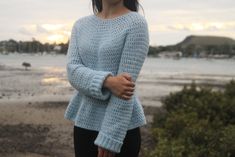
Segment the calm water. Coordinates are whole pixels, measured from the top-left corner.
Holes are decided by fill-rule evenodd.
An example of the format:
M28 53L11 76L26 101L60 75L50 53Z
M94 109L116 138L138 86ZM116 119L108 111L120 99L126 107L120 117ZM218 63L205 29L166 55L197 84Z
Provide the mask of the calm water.
M141 73L144 74L162 76L168 76L186 74L212 75L224 75L235 76L235 60L233 59L227 60L229 59L204 59L184 58L177 60L173 59L161 58L147 58L142 69ZM60 68L65 70L66 56L64 55L47 55L43 56L39 55L21 55L12 54L8 55L0 55L0 64L16 67L21 67L22 62L28 62L32 64L32 68L40 68L44 69L54 67Z
M208 84L214 87L222 85L230 80L235 78L235 60L219 59L202 59L184 58L177 60L173 59L159 58L146 58L145 62L139 76L137 86L136 86L138 95L140 95L140 98L144 105L160 106L161 104L159 100L163 96L169 94L169 92L180 90L184 84L189 84L193 80L201 84ZM42 83L39 83L45 86L40 87L34 86L44 91L47 95L53 92L58 93L62 93L66 94L67 92L72 90L64 90L71 86L66 79L66 55L47 55L43 56L39 55L23 55L11 54L9 55L0 55L0 64L16 67L21 67L23 70L22 62L28 62L32 65L31 69L37 71L42 71L44 75L39 81ZM15 80L13 77L20 77L14 74L11 78L7 79L3 77L1 82L4 84L9 80ZM29 85L23 82L25 79L24 74L20 79L22 83L22 89ZM15 87L11 87L12 83L9 81L9 85L5 86L6 89L10 88L18 88L18 82ZM37 75L33 77L26 75L28 76L27 80L31 79L31 85L34 79L38 79ZM0 72L0 76L5 75L11 73L11 71L7 72ZM35 89L28 88L28 91L35 91L35 93L41 93ZM34 82L37 84L37 81Z
M158 73L160 75L164 75L185 74L191 73L195 74L199 74L226 75L235 75L235 60L233 59L227 60L229 59L208 59L200 58L202 59L190 58L184 58L177 60L173 59L157 58L148 58L145 64L145 65L144 69L150 72Z

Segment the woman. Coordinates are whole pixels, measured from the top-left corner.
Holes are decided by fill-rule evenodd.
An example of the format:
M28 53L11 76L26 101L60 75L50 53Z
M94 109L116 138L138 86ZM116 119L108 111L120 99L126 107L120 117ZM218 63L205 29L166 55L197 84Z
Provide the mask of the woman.
M135 83L148 52L149 46L149 38L147 22L144 17L137 12L139 5L137 0L92 0L94 13L79 19L74 23L71 34L67 56L67 73L70 84L76 89L72 98L65 112L65 118L74 121L74 141L75 157L138 157L141 142L140 127L147 123L140 100L135 92Z

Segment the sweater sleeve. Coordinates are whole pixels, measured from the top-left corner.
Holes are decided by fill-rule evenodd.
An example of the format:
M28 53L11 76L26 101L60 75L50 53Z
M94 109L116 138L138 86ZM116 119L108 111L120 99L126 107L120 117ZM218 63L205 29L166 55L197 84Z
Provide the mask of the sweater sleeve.
M67 53L67 61L66 65L67 73L67 77L69 81L70 84L77 90L84 93L84 94L98 99L105 100L110 97L111 93L111 91L103 86L104 81L108 75L112 75L113 77L113 73L108 71L99 71L86 67L82 61L81 57L78 50L78 44L77 40L78 36L77 29L77 23L79 20L74 23L74 24L72 28L71 35L69 43L69 45Z
M94 144L107 149L114 152L119 153L125 137L131 118L133 109L133 105L134 96L131 97L131 99L127 100L122 99L112 94L111 95L106 110L104 119L99 133L94 142ZM132 77L132 79L135 83L139 74L149 49L149 40L148 27L145 19L134 23L130 28L127 35L122 54L119 66L118 73L119 74L124 72L129 73Z

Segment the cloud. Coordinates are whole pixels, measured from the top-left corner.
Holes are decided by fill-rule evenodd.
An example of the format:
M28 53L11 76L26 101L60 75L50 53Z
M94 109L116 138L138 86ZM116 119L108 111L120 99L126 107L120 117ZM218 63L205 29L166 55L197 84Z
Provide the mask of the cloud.
M19 33L26 36L32 36L34 34L30 33L32 32L23 27L22 27L20 28L19 29Z
M234 29L235 27L235 22L229 22L225 23L221 22L205 22L207 23L199 22L192 22L194 23L184 24L176 24L167 26L167 27L169 30L178 31L230 31Z
M40 26L46 30L51 31L55 31L63 29L67 29L68 25L64 24L43 24Z
M230 21L235 21L235 0L181 0L179 4L179 0L166 0L162 1L158 0L140 0L140 2L143 7L145 15L148 21L150 32L150 43L165 44L169 44L181 40L185 35L199 33L204 34L208 33L213 34L217 34L232 37L234 38L235 24ZM4 40L8 38L14 38L18 40L36 38L43 42L52 42L52 40L67 40L70 34L72 23L77 19L92 13L91 0L70 0L69 3L63 0L52 1L44 0L10 0L8 1L4 0L0 2L0 23L1 21L0 29L1 31L0 36L0 40ZM139 13L143 14L141 8Z
M66 43L68 39L71 32L70 33L72 25L73 24L31 24L29 25L24 25L19 28L18 32L24 36L32 37L36 37L36 38L45 42L50 42L50 43L54 42L58 42L58 43L62 42Z
M36 32L40 33L44 33L48 34L50 32L42 26L37 24L36 27Z

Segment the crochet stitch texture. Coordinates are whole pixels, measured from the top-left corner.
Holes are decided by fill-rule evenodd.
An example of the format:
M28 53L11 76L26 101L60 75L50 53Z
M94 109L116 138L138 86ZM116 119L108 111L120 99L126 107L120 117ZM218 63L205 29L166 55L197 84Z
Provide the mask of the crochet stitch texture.
M87 129L99 131L99 133L94 142L94 144L114 152L120 153L127 130L129 130L147 124L142 105L135 90L130 100L125 100L116 96L108 89L103 87L103 83L106 77L109 75L115 76L121 73L125 72L130 74L134 83L136 81L146 57L149 49L149 35L147 22L145 18L137 12L132 11L123 15L109 19L102 19L94 14L83 17L75 21L72 28L67 55L67 77L71 85L75 89L73 95L69 102L64 114L65 119L72 120L75 125Z

